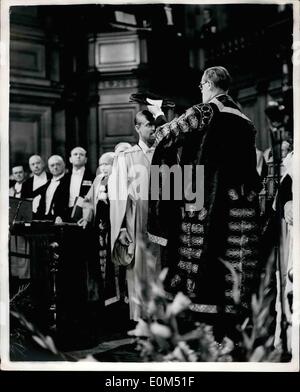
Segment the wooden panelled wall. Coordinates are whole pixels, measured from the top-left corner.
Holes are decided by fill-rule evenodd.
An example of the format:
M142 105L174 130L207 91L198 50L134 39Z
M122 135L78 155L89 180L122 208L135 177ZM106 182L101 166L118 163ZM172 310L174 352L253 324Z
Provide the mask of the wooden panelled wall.
M46 160L54 151L59 154L64 154L65 137L64 120L64 112L60 106L62 87L59 82L59 62L58 47L48 41L43 30L34 24L30 25L30 21L34 20L34 6L28 16L18 22L18 14L14 15L11 25L10 46L10 138L9 142L10 148L10 166L20 164L27 165L29 156L33 154L39 154Z
M129 96L143 86L151 90L140 70L149 66L146 39L134 32L125 32L107 33L95 32L90 35L78 30L76 38L81 37L81 45L67 46L74 42L71 32L69 40L64 40L53 30L50 35L39 21L37 7L13 7L21 12L13 12L11 21L10 80L10 164L26 164L30 155L35 153L40 154L46 159L52 154L60 154L66 158L71 148L78 144L83 145L88 151L88 163L91 170L96 171L99 156L104 152L111 151L118 142L123 141L134 143L137 138L134 128L134 116L142 107L129 101ZM264 111L270 95L275 98L280 95L280 81L274 81L264 88L250 87L240 90L238 94L239 101L258 129L257 148L264 149L269 146L269 135ZM63 59L71 64L76 58L75 48L81 56L86 56L86 64L80 72L63 64ZM174 100L178 95L178 102L183 101L174 83ZM62 68L64 77L71 75L67 82L62 79Z
M88 150L88 163L91 170L96 171L99 157L103 152L112 151L117 142L124 141L134 144L137 138L134 128L134 117L140 106L129 101L130 95L138 90L139 80L135 73L141 63L146 61L145 43L135 33L105 33L86 38L88 49L88 68L85 72L89 77L89 85L87 95L96 95L96 99L83 96L85 104L79 105L81 98L80 87L74 86L74 94L77 102L75 106L60 76L61 63L61 43L47 37L42 29L38 27L11 23L10 70L10 166L18 164L26 165L31 154L40 154L46 161L51 154L60 154L68 161L69 150L76 145L82 145Z
M123 141L128 142L133 144L137 138L134 129L134 119L136 112L141 108L136 104L129 101L130 95L138 91L139 81L135 73L141 63L145 61L146 56L145 47L142 40L137 34L129 32L121 33L103 33L89 38L89 65L90 69L96 69L100 76L97 86L98 90L99 100L97 109L90 107L90 125L91 127L89 149L93 150L96 141L98 157L104 152L109 151L113 151L114 147L118 142ZM93 124L97 124L97 129L93 131ZM96 159L96 155L92 159Z
M257 148L263 151L271 146L269 126L265 113L265 109L269 100L274 99L278 99L281 95L281 80L276 80L268 85L263 86L259 87L251 87L240 90L238 96L238 101L246 115L252 120L257 130L256 140L256 144Z

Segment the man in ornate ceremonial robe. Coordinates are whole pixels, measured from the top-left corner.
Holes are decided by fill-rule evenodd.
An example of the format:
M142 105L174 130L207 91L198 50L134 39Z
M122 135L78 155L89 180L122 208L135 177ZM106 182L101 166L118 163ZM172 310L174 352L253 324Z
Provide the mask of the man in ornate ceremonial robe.
M248 309L251 296L256 283L258 236L258 211L257 194L260 189L260 182L256 169L255 130L253 124L240 110L238 106L228 94L230 78L228 71L222 67L211 67L204 72L200 86L204 103L189 108L183 115L158 129L156 133L155 150L152 164L159 165L165 164L169 166L179 164L182 168L186 165L204 165L204 204L200 208L188 200L150 200L149 207L148 229L151 240L166 244L169 272L165 283L167 291L174 294L180 290L192 299L192 310L198 313L199 319L216 325L215 320L235 312L233 304L233 277L235 277L240 294L242 308ZM197 185L197 178L193 176L193 186ZM224 334L224 325L220 321L222 331L220 335Z
M136 301L141 301L140 295L141 281L144 280L151 281L154 277L155 273L159 270L159 258L160 249L158 244L150 244L153 264L149 265L151 261L147 255L146 249L147 236L146 236L148 212L148 198L150 171L151 162L154 150L151 146L154 140L153 136L155 129L155 121L153 116L147 109L137 113L135 120L135 129L139 135L139 139L138 143L129 149L117 155L115 159L111 176L109 180L108 189L110 202L111 238L112 259L116 264L116 247L121 244L127 249L127 260L130 260L126 270L130 312L130 319L137 321L142 315L142 305ZM163 121L162 116L159 116L156 121Z

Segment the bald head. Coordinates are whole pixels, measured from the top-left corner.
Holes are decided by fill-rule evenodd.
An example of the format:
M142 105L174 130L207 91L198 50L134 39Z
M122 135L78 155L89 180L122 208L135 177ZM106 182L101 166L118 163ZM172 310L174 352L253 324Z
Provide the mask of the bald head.
M43 173L45 165L43 159L38 155L34 155L29 158L29 167L33 174L38 176Z
M71 154L69 155L71 155L75 152L80 152L85 155L87 154L87 151L82 147L78 146L76 147L71 150Z
M79 146L72 149L69 160L73 167L74 168L78 170L79 169L85 166L85 165L87 161L87 153L85 149Z
M58 155L52 155L48 160L48 164L49 170L53 176L53 178L59 177L60 175L64 173L65 169L65 165L64 161L62 157Z

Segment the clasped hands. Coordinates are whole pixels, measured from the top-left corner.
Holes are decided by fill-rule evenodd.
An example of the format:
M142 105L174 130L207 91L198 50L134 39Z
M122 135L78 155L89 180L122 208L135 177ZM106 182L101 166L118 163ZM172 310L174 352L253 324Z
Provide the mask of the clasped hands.
M126 229L122 229L118 237L118 241L124 246L128 247L132 241Z

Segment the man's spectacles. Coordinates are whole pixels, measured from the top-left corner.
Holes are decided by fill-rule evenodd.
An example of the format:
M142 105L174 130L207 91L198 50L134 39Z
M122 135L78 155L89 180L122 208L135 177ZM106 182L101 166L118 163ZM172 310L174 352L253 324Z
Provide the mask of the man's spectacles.
M199 87L201 91L203 90L203 86L207 83L209 82L207 81L203 82L200 82Z

